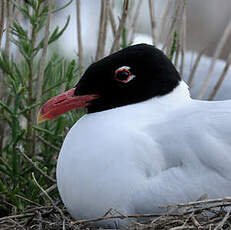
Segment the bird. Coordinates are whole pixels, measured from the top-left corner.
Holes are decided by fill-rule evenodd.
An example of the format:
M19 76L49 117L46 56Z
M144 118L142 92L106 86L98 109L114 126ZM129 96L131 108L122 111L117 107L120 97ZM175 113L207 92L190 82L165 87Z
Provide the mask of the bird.
M125 215L145 213L163 213L163 207L184 202L194 201L206 194L210 199L231 195L231 101L205 101L192 99L187 85L181 78L178 72L170 60L162 51L151 45L139 44L125 48L94 63L89 66L75 87L47 101L41 108L38 114L38 123L56 118L62 114L76 108L86 108L86 114L75 123L68 133L63 143L57 162L57 183L59 192L63 202L69 212L74 219L96 218L104 216L111 208ZM130 224L130 220L117 218L99 221L94 225L109 228L123 228Z

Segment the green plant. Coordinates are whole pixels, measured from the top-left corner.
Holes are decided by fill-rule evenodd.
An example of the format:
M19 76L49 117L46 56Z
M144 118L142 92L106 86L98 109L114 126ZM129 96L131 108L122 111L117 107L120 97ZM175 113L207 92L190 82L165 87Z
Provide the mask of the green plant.
M46 37L41 37L41 31L46 27L49 14L49 3L44 0L29 0L24 4L19 4L15 1L11 1L14 5L28 21L30 27L26 28L20 22L15 20L12 25L11 32L11 41L17 46L19 54L19 58L9 57L3 52L1 52L0 62L1 74L5 74L6 78L1 78L0 85L4 83L7 88L7 96L5 100L0 100L0 120L4 122L5 126L5 137L1 148L0 161L0 211L11 212L13 206L17 210L23 210L30 203L35 203L44 204L44 199L40 194L40 190L31 177L33 171L38 182L45 189L52 185L55 181L55 167L57 154L62 143L64 137L69 128L84 112L76 113L72 112L54 121L43 124L39 126L36 125L36 114L40 105L51 97L60 93L74 85L78 75L78 67L76 61L72 60L66 60L57 54L53 54L45 63L41 88L41 98L38 97L39 91L39 74L42 67L42 52L46 45L45 41ZM47 44L48 46L59 38L66 28L69 22L69 17L65 25L62 29L56 28L51 32L47 38ZM33 165L33 164L43 171L47 177L44 177ZM25 156L25 155L32 160L32 164Z

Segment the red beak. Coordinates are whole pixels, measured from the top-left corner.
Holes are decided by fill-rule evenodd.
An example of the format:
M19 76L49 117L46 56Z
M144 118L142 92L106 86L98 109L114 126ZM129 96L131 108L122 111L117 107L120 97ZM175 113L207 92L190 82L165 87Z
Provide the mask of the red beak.
M96 99L100 96L94 94L90 95L74 96L75 88L74 88L54 97L49 100L43 105L38 113L37 119L37 123L39 123L44 122L44 121L58 118L61 114L65 113L73 109L82 108L88 106L92 100Z

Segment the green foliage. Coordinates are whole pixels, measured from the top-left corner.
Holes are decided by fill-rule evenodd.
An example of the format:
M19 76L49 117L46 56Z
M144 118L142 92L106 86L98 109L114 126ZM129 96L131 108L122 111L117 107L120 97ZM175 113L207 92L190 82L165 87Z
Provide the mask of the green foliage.
M39 203L43 202L40 196L40 191L31 178L31 173L36 171L19 153L18 147L23 148L23 152L32 158L40 168L47 167L46 173L55 178L55 174L56 158L58 153L57 148L60 148L65 135L68 130L73 124L82 114L76 114L76 112L72 112L57 119L38 126L34 123L32 127L35 134L35 152L31 153L27 151L27 146L32 144L32 140L27 138L27 124L29 112L35 110L41 103L35 101L32 105L27 105L28 90L26 85L28 74L25 61L18 64L14 63L14 68L11 69L12 75L8 75L8 98L6 103L0 102L1 112L0 117L6 124L8 134L5 140L0 159L0 193L4 195L10 203L20 209L24 208L28 203L15 195L23 196ZM66 89L73 85L76 79L77 69L76 61L67 61L60 59L57 55L53 55L50 59L46 66L43 88L43 95L42 102L46 101L50 98L62 92ZM40 184L46 189L52 183L38 173L36 175ZM34 90L36 87L36 79L34 82ZM40 141L45 139L46 142ZM18 71L20 71L20 78Z
M122 31L122 39L120 47L123 48L125 48L131 45L132 43L133 42L128 42L128 30L124 27Z
M17 59L13 57L9 59L4 52L1 52L0 61L1 74L6 74L5 83L7 86L7 96L4 100L0 99L0 121L3 121L5 125L5 136L3 144L0 148L0 211L10 213L13 206L18 210L24 210L30 202L22 198L23 197L37 203L44 204L45 198L41 197L40 190L31 177L33 171L38 182L45 190L54 183L39 173L33 165L26 160L20 152L22 152L31 158L33 162L49 176L55 178L55 173L56 159L63 140L68 130L79 117L83 115L83 112L76 113L75 111L62 116L56 120L40 125L36 125L36 114L40 105L52 97L68 89L75 84L78 74L78 68L75 60L66 60L57 54L53 54L46 63L42 88L42 96L41 100L37 98L38 88L38 71L40 67L40 51L43 47L44 37L39 37L38 34L44 27L46 23L48 8L44 0L28 0L27 4L19 5L16 0L12 2L28 20L31 28L30 32L19 23L21 22L14 21L12 27L12 42L17 46L19 53ZM49 35L49 44L55 42L62 34L67 27L69 22L69 17L63 29L56 28ZM58 195L55 191L53 195ZM1 80L0 84L4 84Z
M174 31L173 40L171 47L169 59L172 61L174 56L174 54L176 51L177 45L178 35L177 31Z

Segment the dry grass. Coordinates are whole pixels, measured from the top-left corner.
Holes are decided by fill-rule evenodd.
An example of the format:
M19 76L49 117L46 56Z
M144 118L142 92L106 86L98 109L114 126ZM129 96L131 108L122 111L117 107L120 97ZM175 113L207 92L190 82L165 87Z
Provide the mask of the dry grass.
M96 222L101 220L119 218L124 219L128 218L134 221L127 229L135 229L139 230L150 229L170 229L174 230L189 229L204 229L208 230L229 229L231 228L231 218L230 213L231 209L231 198L221 198L223 199L206 200L171 206L168 207L169 211L164 214L138 214L126 216L115 211L116 215L109 215L99 218L74 221L60 204L60 202L54 202L54 204L50 206L38 206L32 207L24 212L23 214L7 216L0 218L0 225L2 230L15 229L44 229L48 230L69 229L85 229L89 228L94 229L90 226ZM138 222L133 220L138 218L146 219L146 221Z

